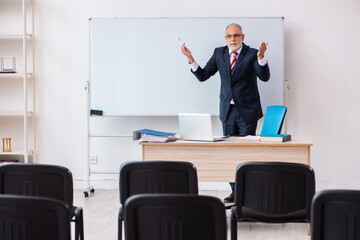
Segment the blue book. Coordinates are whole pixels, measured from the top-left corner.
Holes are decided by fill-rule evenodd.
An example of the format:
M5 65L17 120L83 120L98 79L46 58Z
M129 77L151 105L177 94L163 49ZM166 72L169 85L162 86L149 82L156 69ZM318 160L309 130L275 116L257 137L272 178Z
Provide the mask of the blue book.
M265 115L264 121L260 135L261 136L266 136L270 134L280 134L284 118L287 110L285 106L268 106Z
M270 135L260 136L260 141L263 142L283 142L290 141L291 139L291 134L268 134Z
M164 142L175 141L176 139L175 133L158 131L149 129L142 129L133 132L133 140L137 140L147 142Z

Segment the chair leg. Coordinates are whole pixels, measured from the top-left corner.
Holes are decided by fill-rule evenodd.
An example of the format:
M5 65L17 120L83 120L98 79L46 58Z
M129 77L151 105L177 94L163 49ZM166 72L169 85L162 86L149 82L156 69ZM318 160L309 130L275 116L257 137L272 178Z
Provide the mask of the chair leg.
M231 240L237 240L237 224L236 215L233 210L231 211L230 222L231 238Z
M118 222L118 240L122 240L122 218L119 213Z
M75 225L75 235L74 240L79 240L79 232L78 225L76 221L74 221Z
M75 211L75 220L74 218L75 226L75 240L84 240L84 235L83 218L83 209L81 207L77 207Z
M74 240L79 240L79 233L80 235L79 231L80 233L79 228L78 220L76 217L71 221L74 222L74 226L75 230Z
M84 240L84 233L83 218L83 212L81 208L81 216L80 216L78 224L79 224L79 234L80 240Z

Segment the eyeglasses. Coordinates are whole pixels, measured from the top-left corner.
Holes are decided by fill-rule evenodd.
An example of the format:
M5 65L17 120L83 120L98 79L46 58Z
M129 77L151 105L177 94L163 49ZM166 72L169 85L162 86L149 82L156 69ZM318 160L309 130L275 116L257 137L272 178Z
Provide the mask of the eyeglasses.
M229 35L225 35L226 40L227 39L231 39L232 37L236 38L240 38L243 34L236 34L232 35L228 34Z

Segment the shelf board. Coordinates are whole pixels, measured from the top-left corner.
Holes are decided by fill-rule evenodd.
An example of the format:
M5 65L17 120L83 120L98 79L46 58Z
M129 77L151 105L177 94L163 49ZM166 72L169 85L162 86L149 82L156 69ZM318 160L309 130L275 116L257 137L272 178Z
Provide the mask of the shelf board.
M8 73L0 72L0 78L23 78L23 74L18 72L12 73ZM27 73L27 78L32 78L33 74L31 73Z
M0 154L1 155L24 155L24 151L17 151L7 152L3 152L1 149Z
M24 155L24 151L22 150L13 151L9 152L3 152L1 147L0 152L0 156L5 155L9 156L10 155L14 156L15 155ZM32 149L31 151L29 151L28 155L32 155L33 153Z
M0 34L0 39L21 39L23 36L23 34ZM32 34L26 34L26 38L30 39L32 38Z
M0 111L0 117L23 117L23 112L21 111ZM28 111L28 117L32 117L33 116L33 112L32 111Z

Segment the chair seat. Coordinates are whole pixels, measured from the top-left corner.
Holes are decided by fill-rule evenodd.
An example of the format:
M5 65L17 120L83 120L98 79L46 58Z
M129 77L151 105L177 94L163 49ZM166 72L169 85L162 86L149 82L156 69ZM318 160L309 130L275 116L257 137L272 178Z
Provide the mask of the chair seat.
M242 207L242 217L238 220L243 221L258 221L270 223L291 222L309 222L309 220L308 219L304 221L307 217L307 213L305 209L302 209L295 211L282 214L266 213L261 212L251 209L247 207Z

